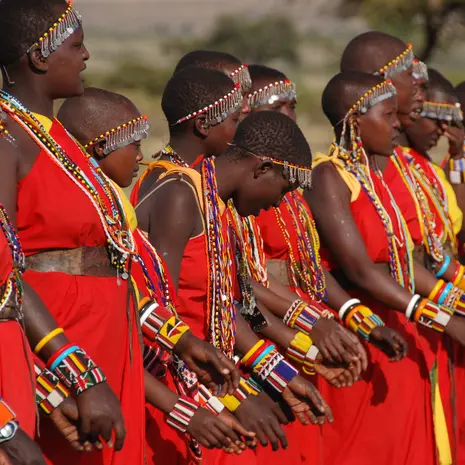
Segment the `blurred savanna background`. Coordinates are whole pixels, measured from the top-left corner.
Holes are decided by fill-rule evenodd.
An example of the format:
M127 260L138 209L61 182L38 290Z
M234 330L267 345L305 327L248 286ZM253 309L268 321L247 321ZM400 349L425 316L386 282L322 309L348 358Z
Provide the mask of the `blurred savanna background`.
M372 29L385 31L413 43L418 56L443 73L455 84L465 79L465 0L203 0L76 0L76 5L84 18L86 39L91 56L85 76L87 85L102 87L128 95L151 120L151 134L144 147L145 158L149 159L167 140L167 127L160 109L160 97L178 59L187 51L201 48L227 51L250 63L262 63L274 66L285 72L298 85L298 121L307 136L313 151L325 151L331 141L331 132L320 107L321 92L328 81L338 70L339 58L347 42L358 33ZM446 147L443 142L434 153L436 158L445 153Z

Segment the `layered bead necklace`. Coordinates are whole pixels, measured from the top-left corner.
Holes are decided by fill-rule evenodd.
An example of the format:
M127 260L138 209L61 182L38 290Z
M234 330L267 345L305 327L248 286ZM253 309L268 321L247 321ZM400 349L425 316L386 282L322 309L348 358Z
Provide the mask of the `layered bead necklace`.
M13 120L17 122L36 143L51 159L84 193L92 203L98 214L107 238L107 245L112 263L118 270L124 279L128 278L128 268L130 256L135 254L135 243L128 223L125 216L122 201L117 190L102 171L97 162L79 146L90 171L97 182L103 195L99 191L95 184L46 130L36 117L15 98L4 91L0 91L0 106Z
M14 292L15 302L20 311L23 300L23 289L21 279L22 274L25 269L25 259L18 236L3 206L0 204L0 227L7 241L11 253L13 264L12 271L5 284L0 299L0 311L4 309Z
M307 209L301 200L297 198L296 192L292 191L285 196L283 200L283 204L289 213L292 219L292 227L296 234L299 261L296 260L293 250L287 225L283 218L279 208L274 208L275 215L282 234L285 240L289 256L289 260L288 273L295 288L304 287L303 291L315 300L320 302L327 300L327 294L326 283L323 269L321 263L319 252L320 248L319 236L316 230L316 226Z
M230 239L223 230L215 168L215 161L213 157L204 158L201 166L202 182L204 197L204 214L206 227L208 263L209 267L207 319L209 328L209 336L212 343L230 358L234 355L234 351L236 328L236 313L233 300L232 287L233 278L231 273L232 257Z

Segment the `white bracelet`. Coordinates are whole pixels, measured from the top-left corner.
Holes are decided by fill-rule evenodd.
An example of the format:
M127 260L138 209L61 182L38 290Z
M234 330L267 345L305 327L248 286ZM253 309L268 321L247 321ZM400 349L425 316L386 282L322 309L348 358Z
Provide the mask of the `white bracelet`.
M140 319L140 326L142 327L146 321L147 319L154 310L159 307L158 303L155 302L155 301L150 304L141 316Z
M357 299L351 299L349 300L341 306L341 307L338 314L341 321L344 322L344 318L347 311L351 306L357 305L361 304L361 301Z
M414 309L417 304L422 298L420 295L416 294L411 298L411 299L407 307L405 314L408 320L410 321Z

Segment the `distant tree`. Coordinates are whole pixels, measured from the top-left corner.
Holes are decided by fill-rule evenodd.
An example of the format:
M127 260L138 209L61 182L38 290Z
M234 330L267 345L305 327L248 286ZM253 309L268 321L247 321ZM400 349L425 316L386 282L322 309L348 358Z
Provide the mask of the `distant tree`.
M465 0L342 0L342 6L341 13L346 14L362 14L377 27L381 23L387 23L401 25L411 25L415 23L421 27L424 38L424 44L418 56L426 62L432 55L439 44L442 31L450 24L459 24L463 27L465 20Z
M265 63L277 59L283 60L291 64L297 64L299 60L299 45L301 41L301 36L290 19L282 16L269 15L256 20L248 20L243 17L229 16L221 17L216 24L211 33L206 39L184 39L175 41L171 40L166 44L168 52L184 53L195 48L211 49L228 52L252 63Z

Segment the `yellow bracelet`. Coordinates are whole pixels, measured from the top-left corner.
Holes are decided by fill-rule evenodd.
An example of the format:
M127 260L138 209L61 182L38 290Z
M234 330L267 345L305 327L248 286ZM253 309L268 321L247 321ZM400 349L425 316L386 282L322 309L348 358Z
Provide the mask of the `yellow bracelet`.
M453 282L453 284L458 287L465 273L465 269L463 265L461 265L460 268L460 270L456 278Z
M231 412L235 412L237 409L241 404L241 402L235 397L231 395L227 395L222 398L218 398L226 408Z
M34 351L35 354L37 355L45 346L47 344L53 339L60 334L64 333L64 330L61 328L56 328L56 329L47 334L46 336L41 339L39 343L35 346Z
M263 339L259 341L247 352L247 354L242 358L241 363L245 364L253 355L265 342Z
M444 284L445 283L444 280L440 279L441 280L438 280L436 284L430 293L428 297L429 300L434 301L436 300L434 300L437 295L437 294L441 288Z

